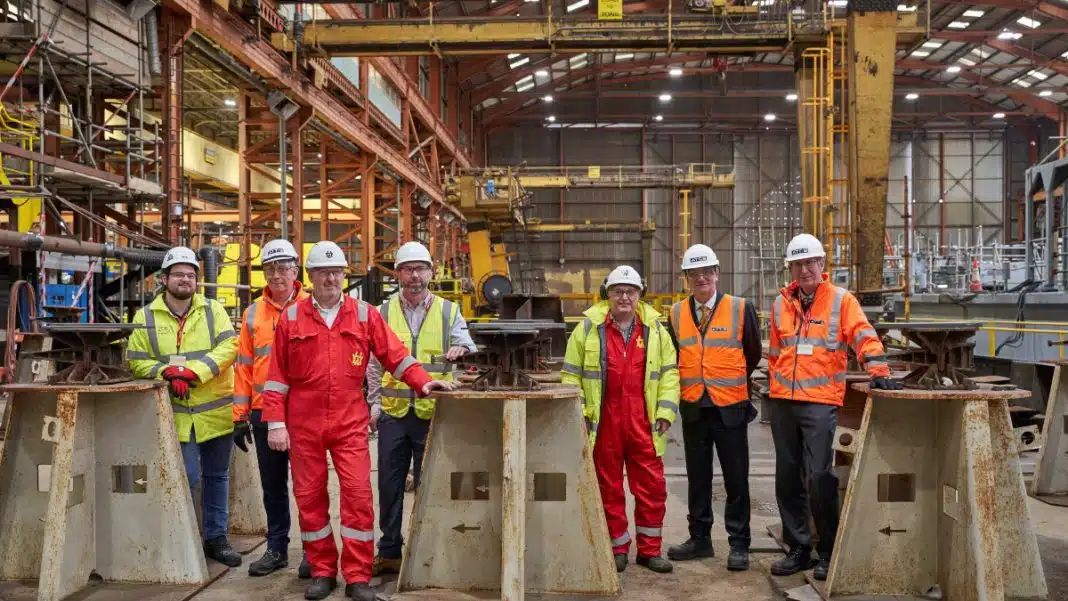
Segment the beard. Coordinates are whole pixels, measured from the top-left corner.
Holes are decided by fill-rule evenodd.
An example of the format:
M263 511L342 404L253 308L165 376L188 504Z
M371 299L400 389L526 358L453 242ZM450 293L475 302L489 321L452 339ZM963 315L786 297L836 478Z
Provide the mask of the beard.
M167 292L174 298L178 300L187 300L193 296L195 289L184 290L180 289L173 289L168 287Z

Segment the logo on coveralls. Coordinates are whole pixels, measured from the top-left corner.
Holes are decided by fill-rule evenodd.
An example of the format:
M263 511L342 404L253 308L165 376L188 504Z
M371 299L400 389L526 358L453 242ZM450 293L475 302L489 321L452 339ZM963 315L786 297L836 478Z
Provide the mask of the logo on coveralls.
M362 365L364 360L364 356L362 352L353 353L351 361L353 366L357 366L358 367Z
M638 337L636 341L636 344L638 349L642 349L645 347L644 338L642 337Z
M729 328L723 327L710 327L708 330L711 332L727 332Z

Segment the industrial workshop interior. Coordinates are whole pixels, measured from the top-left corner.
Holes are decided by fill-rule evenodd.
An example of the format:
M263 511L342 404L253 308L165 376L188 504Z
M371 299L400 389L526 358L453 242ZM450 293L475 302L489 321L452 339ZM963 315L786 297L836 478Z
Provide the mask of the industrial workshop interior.
M2 0L0 12L0 332L0 601L186 601L330 599L420 601L624 599L630 601L1068 601L1068 2L1062 0L340 0Z

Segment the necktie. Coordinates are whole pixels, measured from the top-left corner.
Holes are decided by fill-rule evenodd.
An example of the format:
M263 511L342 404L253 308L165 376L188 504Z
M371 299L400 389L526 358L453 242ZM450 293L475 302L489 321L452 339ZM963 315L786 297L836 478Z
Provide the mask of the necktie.
M711 317L711 312L707 306L702 305L700 308L700 324L699 328L702 332L706 330Z

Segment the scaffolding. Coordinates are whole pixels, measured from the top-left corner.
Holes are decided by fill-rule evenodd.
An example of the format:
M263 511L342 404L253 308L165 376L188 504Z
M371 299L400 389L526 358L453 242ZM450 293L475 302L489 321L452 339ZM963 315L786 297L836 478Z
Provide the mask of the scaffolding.
M163 248L166 238L144 228L145 204L162 199L162 124L146 115L146 95L152 96L151 75L159 61L158 46L153 45L156 24L128 15L116 6L88 1L9 0L0 14L0 55L15 67L0 89L0 201L6 210L10 229L43 234L63 234L81 241ZM96 312L111 315L108 307L93 308L93 272L107 273L107 261L73 262L39 249L36 256L39 315L51 307L74 308L86 294L85 320L94 321ZM63 271L82 279L73 297L50 298L48 285L73 283ZM120 288L124 288L125 264L121 261L115 266ZM12 252L10 264L21 264L22 257ZM63 220L65 213L73 216L70 226Z

